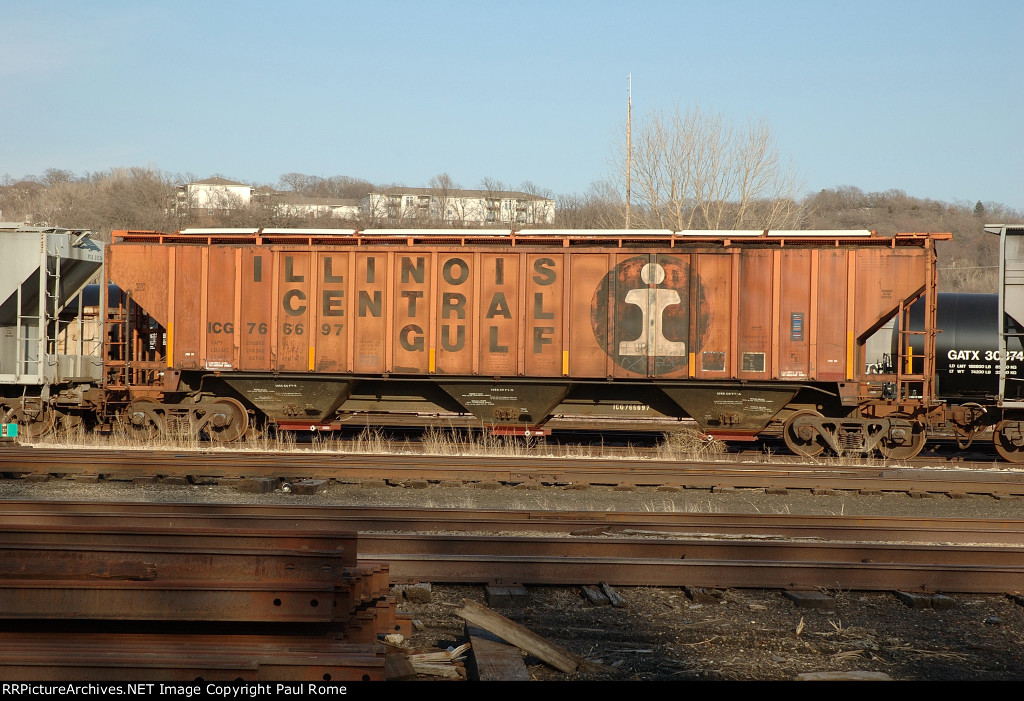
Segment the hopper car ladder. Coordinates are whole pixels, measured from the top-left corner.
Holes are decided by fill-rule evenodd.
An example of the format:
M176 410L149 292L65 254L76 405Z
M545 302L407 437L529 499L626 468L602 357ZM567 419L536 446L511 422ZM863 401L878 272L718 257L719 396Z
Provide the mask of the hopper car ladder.
M937 307L937 294L923 292L916 299L900 301L897 314L898 326L896 355L894 362L896 378L894 399L898 401L909 399L930 400L934 397L935 387L934 379ZM923 295L925 299L925 314L921 330L912 330L910 311L911 307ZM929 267L928 280L925 286L925 290L933 290L934 270ZM920 345L921 352L915 353L914 342L918 336L921 340Z
M161 346L153 337L162 333L162 328L154 325L150 318L132 300L130 294L123 293L116 305L111 306L105 320L105 377L106 389L122 399L119 401L107 400L114 404L127 404L131 388L163 386L161 374L166 366Z

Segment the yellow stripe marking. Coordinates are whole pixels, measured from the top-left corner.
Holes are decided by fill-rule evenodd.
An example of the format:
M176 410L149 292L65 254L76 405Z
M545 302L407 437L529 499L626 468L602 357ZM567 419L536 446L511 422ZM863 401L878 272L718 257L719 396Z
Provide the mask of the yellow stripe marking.
M848 332L847 345L847 370L846 375L847 379L853 379L854 375L854 336L852 332Z

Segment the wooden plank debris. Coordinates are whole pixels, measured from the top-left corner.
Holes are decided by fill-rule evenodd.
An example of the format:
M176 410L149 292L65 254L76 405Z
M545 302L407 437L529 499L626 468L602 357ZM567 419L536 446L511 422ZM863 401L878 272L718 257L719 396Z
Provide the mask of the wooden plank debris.
M610 585L605 582L601 582L600 587L602 592L606 596L613 607L621 608L626 607L626 603L622 596Z
M892 681L892 678L884 672L860 671L821 672L803 673L796 676L794 681Z
M291 493L298 495L313 495L326 492L329 486L327 480L319 479L301 479L290 482Z
M831 610L836 608L835 600L831 597L819 591L803 590L786 590L783 595L792 601L799 608L805 608L826 609Z
M485 587L485 597L489 605L494 607L509 608L526 606L529 602L529 596L526 588L519 584L490 584Z
M703 604L720 603L724 593L720 590L701 587L684 587L684 591L688 598L695 603Z
M407 680L415 677L417 673L406 654L389 649L385 657L385 678L388 680Z
M606 606L610 604L609 598L596 587L587 585L582 587L581 588L581 592L591 605Z
M947 596L939 594L895 591L895 594L905 605L911 608L920 609L930 608L938 610L946 610L952 608L955 604L954 600Z
M462 608L456 611L456 614L473 624L495 634L504 640L535 656L560 671L570 673L577 671L584 662L584 658L548 641L524 627L504 617L479 603L464 599Z
M466 624L466 633L469 638L472 651L472 664L470 668L471 678L480 681L530 681L530 676L520 650L498 639L496 635L476 626Z
M447 678L458 678L464 676L464 668L465 654L472 646L468 643L448 651L442 651L431 653L411 654L406 657L416 673Z

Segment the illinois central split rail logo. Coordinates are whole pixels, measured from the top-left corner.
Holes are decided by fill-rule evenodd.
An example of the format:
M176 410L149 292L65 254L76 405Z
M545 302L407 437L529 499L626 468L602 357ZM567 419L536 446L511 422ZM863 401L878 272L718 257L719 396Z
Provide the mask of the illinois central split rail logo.
M633 372L658 375L674 372L687 366L690 349L687 342L693 306L699 309L704 305L691 304L690 270L687 262L678 257L662 255L640 255L622 261L601 281L594 295L591 307L591 320L595 337L618 366ZM697 279L696 292L698 301L703 298L701 285Z

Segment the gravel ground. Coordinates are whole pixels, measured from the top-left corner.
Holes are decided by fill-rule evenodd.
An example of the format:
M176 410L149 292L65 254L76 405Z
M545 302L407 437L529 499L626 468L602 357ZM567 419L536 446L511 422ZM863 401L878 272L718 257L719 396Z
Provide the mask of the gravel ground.
M708 600L692 600L683 589L620 588L625 607L592 606L575 587L531 587L527 606L498 610L506 616L589 660L577 674L565 675L532 658L525 658L531 678L544 680L791 680L802 674L830 672L874 672L899 680L1024 680L1024 609L1005 596L955 595L950 609L911 609L890 593L832 591L836 607L831 610L797 608L777 590L727 590ZM248 494L224 485L145 485L122 482L90 484L68 478L46 481L0 480L0 498L49 500L374 505L532 509L572 509L784 514L903 515L1020 519L1024 516L1024 500L983 497L952 499L942 496L919 499L896 493L878 496L789 494L770 496L754 489L720 493L692 489L674 493L645 489L620 491L609 488L483 489L432 485L424 489L333 484L323 493L311 496L286 493ZM403 600L400 606L424 626L402 645L423 652L454 646L465 640L463 620L454 614L463 599L485 601L482 586L433 586L429 601Z

